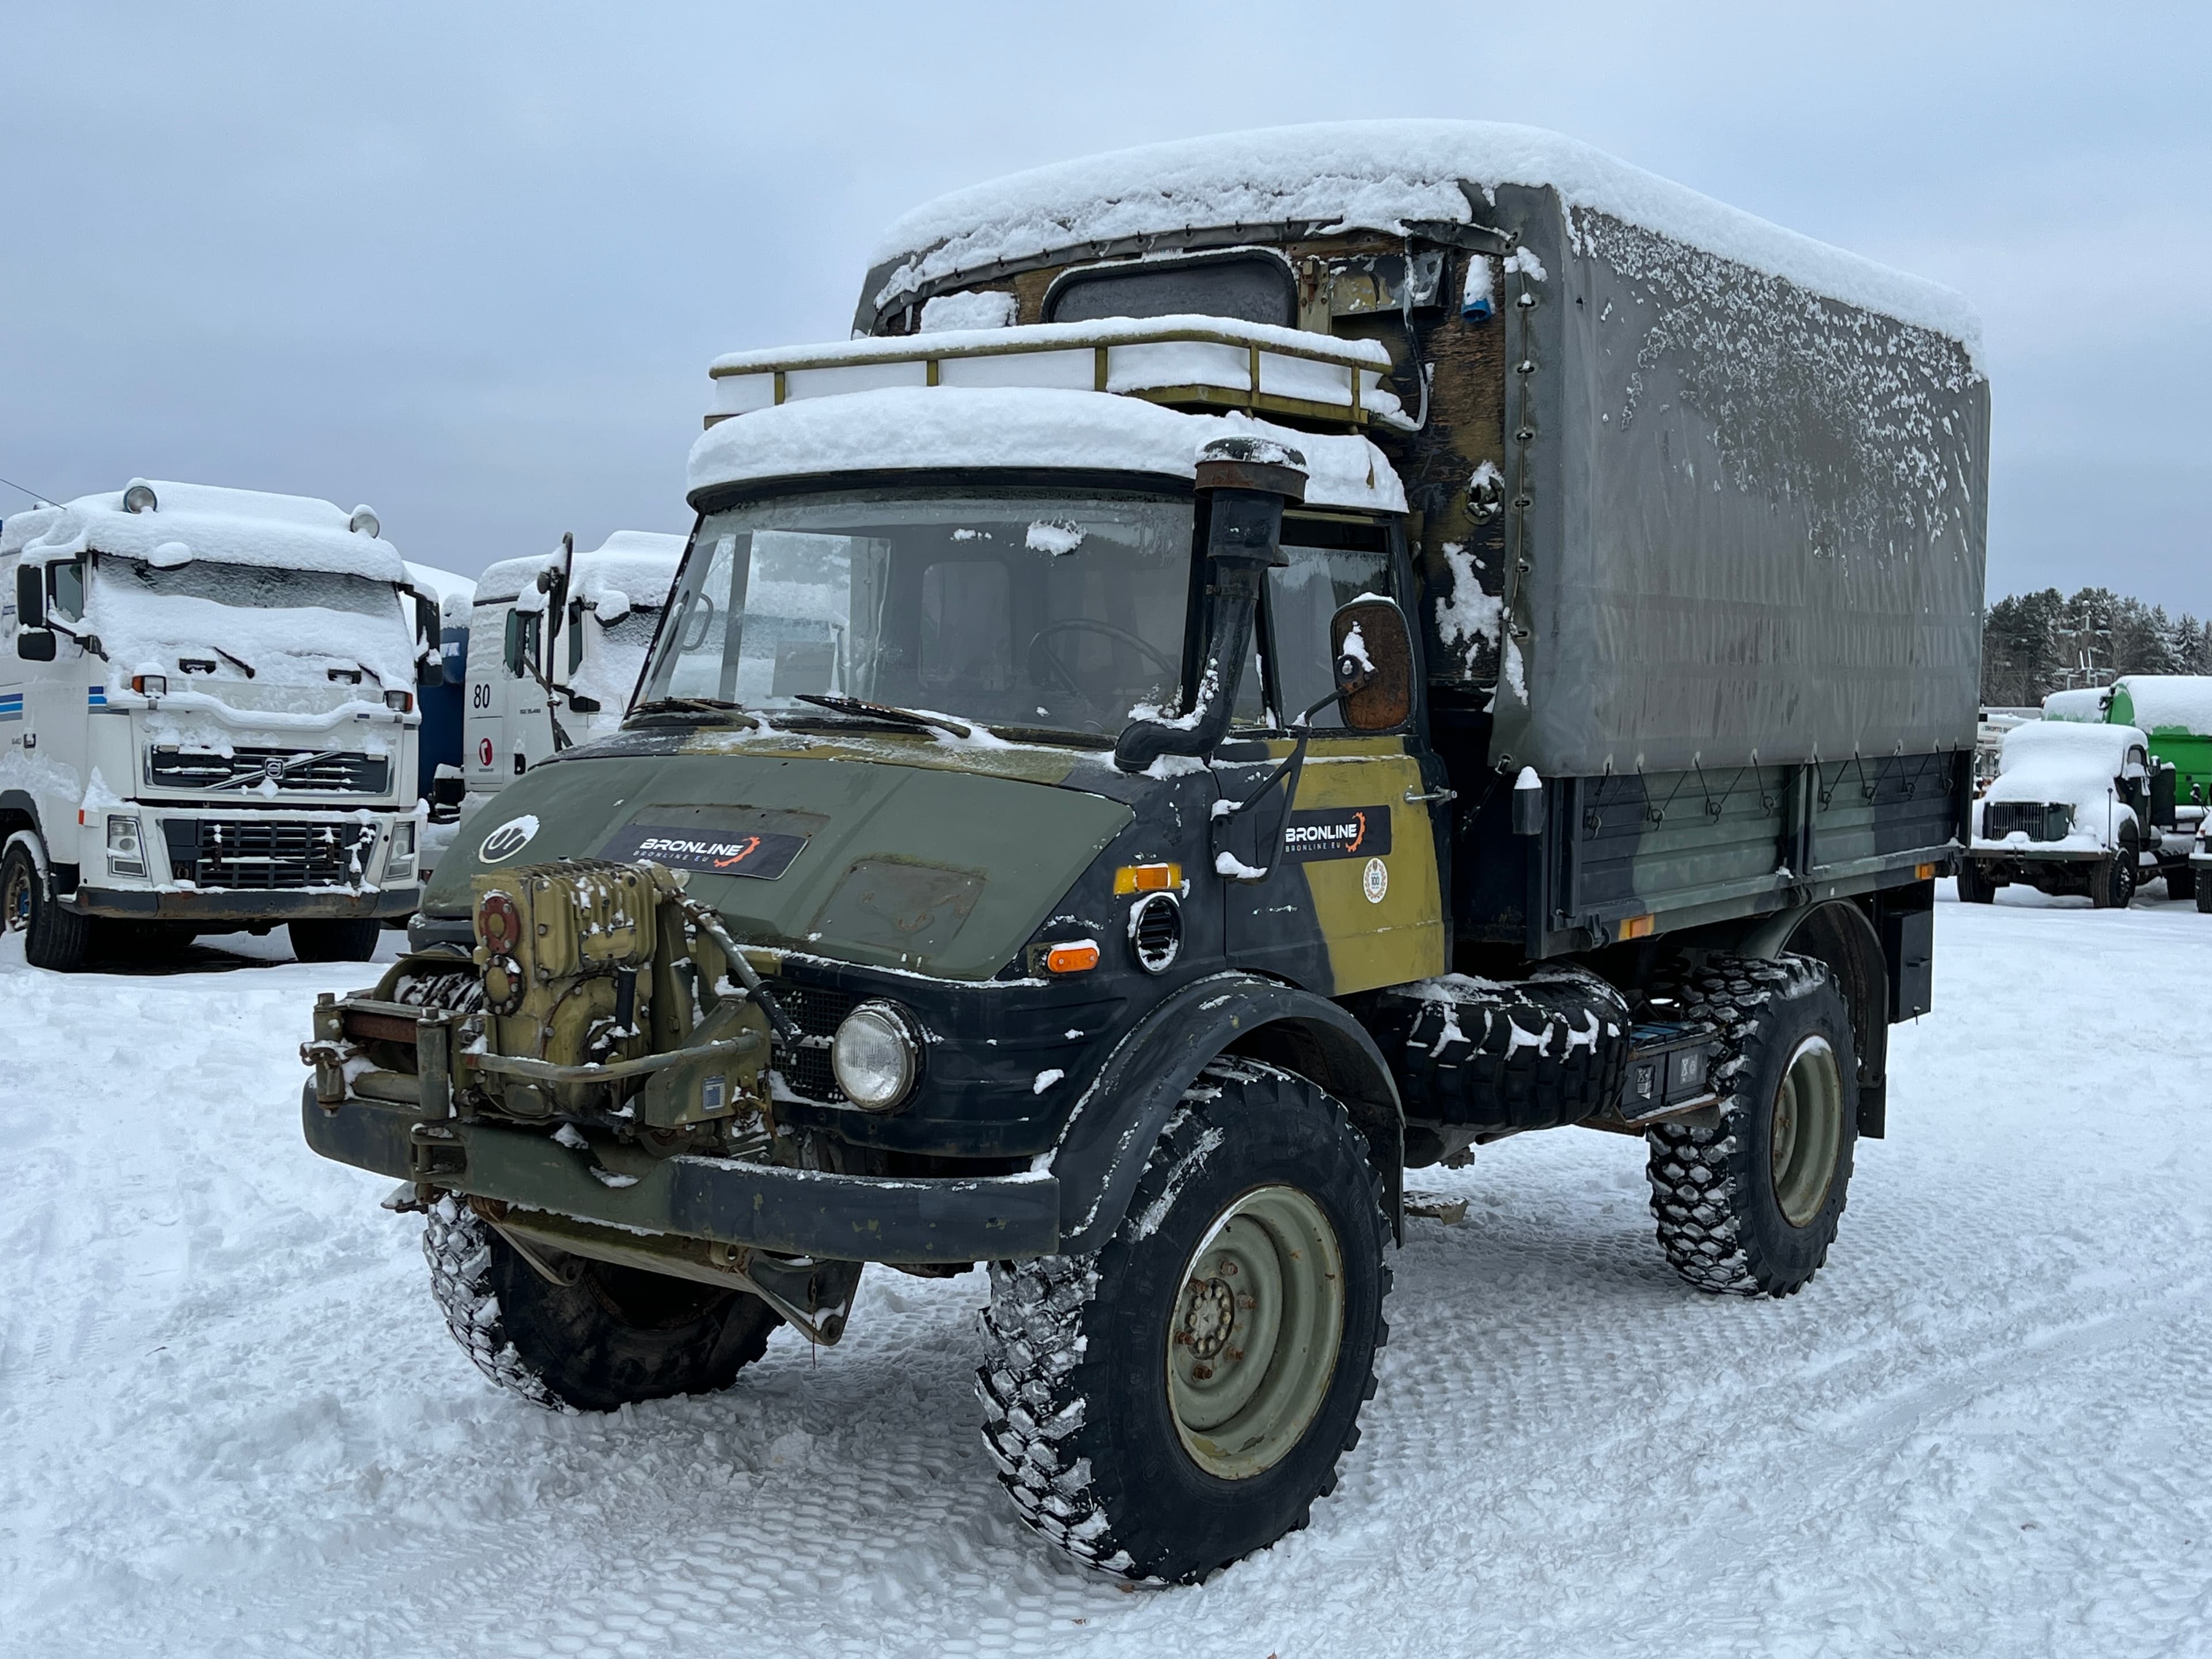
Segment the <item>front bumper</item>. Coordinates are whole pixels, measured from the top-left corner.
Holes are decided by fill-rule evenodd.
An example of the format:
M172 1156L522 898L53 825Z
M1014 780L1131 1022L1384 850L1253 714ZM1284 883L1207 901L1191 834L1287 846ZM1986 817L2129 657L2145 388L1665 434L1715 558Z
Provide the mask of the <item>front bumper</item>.
M422 888L410 884L379 890L357 892L347 890L175 890L105 889L81 886L64 907L88 915L142 920L245 923L301 920L383 918L409 915L419 906Z
M665 1158L605 1143L583 1152L557 1144L545 1131L454 1119L425 1122L421 1108L353 1097L325 1109L310 1083L302 1092L302 1124L307 1142L321 1156L385 1176L612 1226L834 1260L926 1264L1033 1258L1054 1253L1060 1240L1060 1183L1048 1174L934 1178L884 1178L792 1170L734 1160L684 1155Z

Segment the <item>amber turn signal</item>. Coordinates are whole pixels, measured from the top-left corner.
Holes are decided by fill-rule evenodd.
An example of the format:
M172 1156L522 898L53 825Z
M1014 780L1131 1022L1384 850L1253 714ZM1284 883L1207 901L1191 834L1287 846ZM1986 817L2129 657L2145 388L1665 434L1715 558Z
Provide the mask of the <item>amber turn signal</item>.
M1118 896L1180 889L1182 882L1182 866L1173 862L1159 862L1121 866L1115 872L1114 890Z
M1049 973L1067 974L1087 971L1097 967L1100 958L1100 951L1096 942L1086 939L1049 945L1045 953L1045 965Z

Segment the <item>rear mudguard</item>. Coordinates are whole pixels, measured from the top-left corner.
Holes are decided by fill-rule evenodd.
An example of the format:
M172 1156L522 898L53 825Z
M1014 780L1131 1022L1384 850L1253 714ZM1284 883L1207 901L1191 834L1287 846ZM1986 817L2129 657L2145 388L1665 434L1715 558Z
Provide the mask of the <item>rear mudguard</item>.
M1379 1048L1364 1028L1335 1003L1278 981L1233 971L1199 981L1168 998L1121 1042L1079 1101L1050 1159L1061 1193L1060 1253L1076 1255L1100 1249L1122 1218L1152 1146L1188 1090L1209 1062L1227 1051L1275 1063L1309 1078L1340 1100L1368 1142L1370 1160L1382 1180L1394 1237L1400 1232L1404 1121L1395 1085Z

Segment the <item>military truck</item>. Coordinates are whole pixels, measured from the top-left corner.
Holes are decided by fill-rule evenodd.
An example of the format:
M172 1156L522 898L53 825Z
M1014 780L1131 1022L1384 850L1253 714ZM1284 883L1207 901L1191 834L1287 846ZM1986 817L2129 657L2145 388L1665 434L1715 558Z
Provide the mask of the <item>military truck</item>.
M436 603L416 590L373 512L313 499L137 478L121 489L12 514L0 538L0 911L35 966L73 970L100 953L126 960L172 951L199 934L284 928L302 960L367 960L378 941L380 918L414 912L423 818L416 794L417 690L439 679Z
M1834 1242L1859 1143L1885 1128L1888 1026L1929 1006L1934 884L1962 845L1976 729L1988 398L1961 302L1544 133L1437 122L1294 129L1130 151L969 191L901 221L865 286L853 341L721 358L688 479L696 527L622 729L530 769L470 826L380 986L316 1008L302 1124L319 1152L398 1180L392 1206L424 1212L431 1283L455 1337L492 1380L539 1404L590 1410L727 1385L782 1322L824 1345L847 1328L863 1267L990 1278L978 1383L988 1449L1020 1519L1080 1560L1126 1577L1192 1581L1308 1523L1372 1395L1406 1175L1521 1132L1578 1125L1644 1141L1660 1245L1698 1290L1780 1297L1805 1286Z
M597 548L578 551L568 537L550 553L504 560L489 566L476 585L468 632L461 821L466 823L499 791L532 765L559 750L610 732L619 725L686 544L684 537L618 530Z

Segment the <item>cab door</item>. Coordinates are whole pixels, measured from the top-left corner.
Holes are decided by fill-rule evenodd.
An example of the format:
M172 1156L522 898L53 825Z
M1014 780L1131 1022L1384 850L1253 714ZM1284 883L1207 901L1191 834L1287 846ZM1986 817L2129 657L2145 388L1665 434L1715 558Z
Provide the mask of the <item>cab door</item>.
M1446 932L1432 812L1443 811L1440 766L1424 755L1413 720L1385 731L1354 730L1338 707L1318 711L1295 778L1281 770L1296 749L1288 724L1334 689L1339 612L1396 605L1396 563L1383 526L1296 513L1285 516L1282 548L1290 562L1271 574L1260 630L1265 708L1245 712L1269 732L1224 745L1216 770L1225 798L1252 804L1224 824L1224 838L1252 849L1223 861L1225 939L1231 963L1338 996L1435 975L1446 970ZM1380 645L1389 626L1374 619L1350 638L1361 652Z

